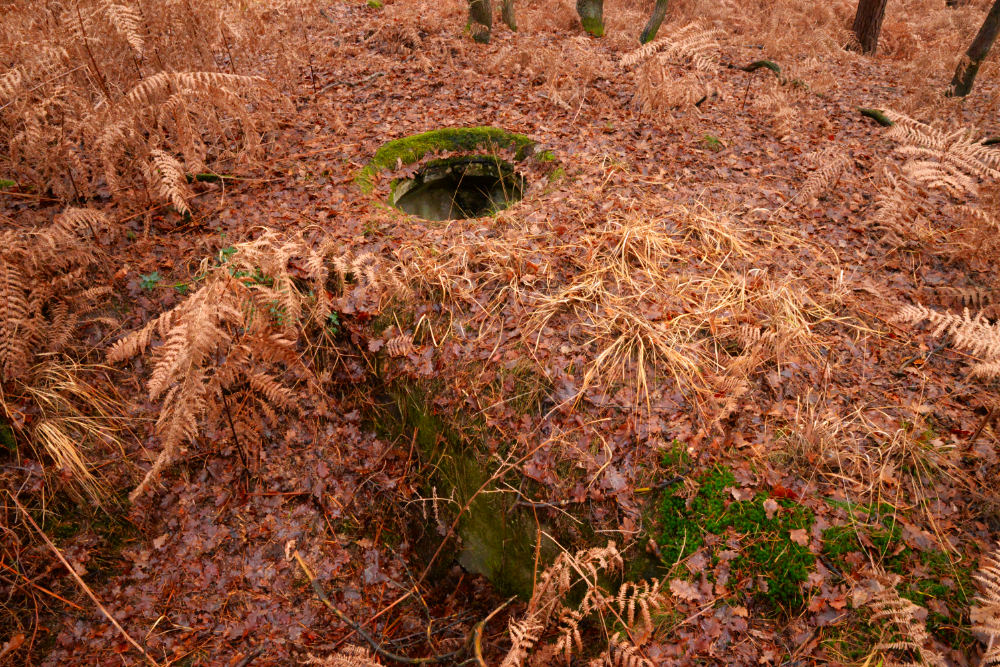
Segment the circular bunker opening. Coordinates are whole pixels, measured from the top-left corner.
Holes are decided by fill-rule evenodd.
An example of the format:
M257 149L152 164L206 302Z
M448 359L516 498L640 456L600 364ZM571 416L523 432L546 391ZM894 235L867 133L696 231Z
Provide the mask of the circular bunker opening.
M491 127L444 128L390 141L379 148L368 164L356 173L355 180L363 192L383 197L391 205L409 214L434 221L491 216L521 200L528 192L529 183L546 183L546 175L554 168L555 160L550 151L538 151L536 143L526 136Z
M404 212L426 219L435 221L490 216L520 200L524 193L526 180L510 163L485 155L431 161L415 173L412 178L396 180L389 202Z

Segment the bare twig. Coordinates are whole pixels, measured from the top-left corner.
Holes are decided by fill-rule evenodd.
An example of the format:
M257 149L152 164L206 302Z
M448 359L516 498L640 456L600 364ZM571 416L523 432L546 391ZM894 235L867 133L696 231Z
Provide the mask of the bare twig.
M473 653L477 664L481 667L488 667L483 657L482 650L482 637L485 626L493 617L509 605L516 597L512 597L494 610L486 617L476 624L473 633Z

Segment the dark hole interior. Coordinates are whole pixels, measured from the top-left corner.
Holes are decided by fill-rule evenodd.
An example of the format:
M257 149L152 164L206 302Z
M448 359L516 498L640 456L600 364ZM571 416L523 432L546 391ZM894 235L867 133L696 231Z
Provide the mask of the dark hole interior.
M526 180L509 164L487 156L433 162L428 164L411 178L397 182L392 203L401 210L428 220L442 220L472 218L492 215L520 200L523 195Z

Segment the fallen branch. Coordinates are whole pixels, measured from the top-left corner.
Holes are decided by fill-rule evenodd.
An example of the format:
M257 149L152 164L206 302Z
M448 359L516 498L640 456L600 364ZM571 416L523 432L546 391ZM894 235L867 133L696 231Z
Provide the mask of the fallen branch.
M890 127L895 123L882 111L877 109L867 108L860 108L856 109L864 116L871 118L877 122L880 125L884 127Z
M481 667L488 667L483 657L482 650L482 637L486 624L497 614L509 605L516 597L511 597L474 626L472 645L473 649L473 654L477 664Z
M149 663L155 667L159 667L159 663L152 658L139 643L134 640L108 611L54 544L38 526L31 516L12 493L8 490L8 495L16 506L21 512L26 520L58 558L78 584L108 620L130 644L138 650Z

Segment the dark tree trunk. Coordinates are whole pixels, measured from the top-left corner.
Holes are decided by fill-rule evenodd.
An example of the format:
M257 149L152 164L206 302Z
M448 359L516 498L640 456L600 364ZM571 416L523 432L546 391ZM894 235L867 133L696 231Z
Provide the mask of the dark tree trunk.
M643 44L650 42L654 39L660 26L666 15L669 0L657 0L653 12L640 36L640 42Z
M489 43L491 35L492 25L492 15L493 13L491 0L469 0L469 22L473 37L476 42L483 43Z
M882 25L884 17L887 0L859 0L852 29L860 45L862 52L866 54L875 54Z
M995 1L979 31L956 70L948 92L949 96L964 97L971 92L976 76L981 65L987 56L1000 31L1000 0Z
M514 8L514 0L503 0L502 9L502 19L507 26L513 31L517 32L516 18Z
M589 33L597 37L601 37L604 33L603 14L603 0L577 0L576 4L577 12L580 17L583 28Z

